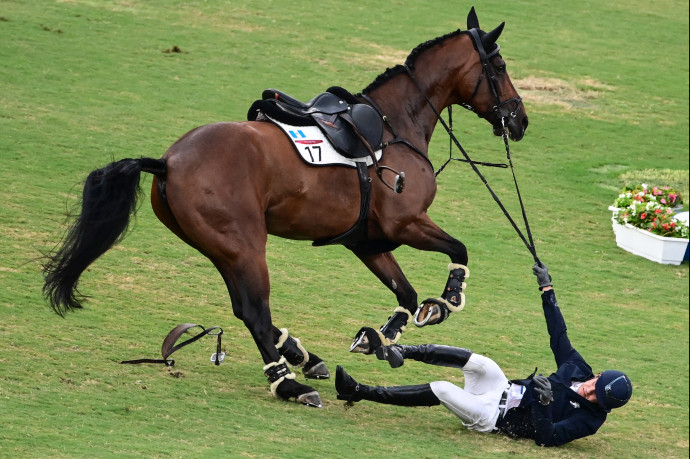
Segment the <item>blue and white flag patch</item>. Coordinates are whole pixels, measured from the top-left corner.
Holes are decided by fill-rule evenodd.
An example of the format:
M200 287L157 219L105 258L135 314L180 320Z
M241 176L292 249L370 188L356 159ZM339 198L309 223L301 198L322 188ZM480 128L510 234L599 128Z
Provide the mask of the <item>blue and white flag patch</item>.
M371 166L374 162L369 156L351 159L344 156L337 151L317 126L294 126L285 124L268 117L272 122L281 128L292 142L295 148L305 162L315 166L338 165L344 165L352 167L356 167L356 162L366 162L367 166ZM377 160L380 160L383 151L380 149L374 152Z

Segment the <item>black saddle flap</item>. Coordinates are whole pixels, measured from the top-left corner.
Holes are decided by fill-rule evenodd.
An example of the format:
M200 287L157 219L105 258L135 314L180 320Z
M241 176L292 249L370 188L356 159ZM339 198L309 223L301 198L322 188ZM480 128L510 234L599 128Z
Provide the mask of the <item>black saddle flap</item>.
M383 121L375 109L369 105L363 104L357 104L352 106L351 112L351 116L357 129L373 149L376 150L380 147L383 135Z
M343 117L335 114L330 115L319 113L315 113L311 115L324 134L329 140L335 149L344 156L350 158L361 158L369 155L368 151L354 131L352 126L343 119Z

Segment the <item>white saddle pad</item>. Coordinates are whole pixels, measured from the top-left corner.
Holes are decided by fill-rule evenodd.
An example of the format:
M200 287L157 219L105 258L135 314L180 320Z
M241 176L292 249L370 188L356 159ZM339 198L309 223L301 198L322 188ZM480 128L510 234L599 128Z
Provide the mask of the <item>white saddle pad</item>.
M367 166L371 166L373 162L372 158L368 156L360 158L351 159L344 156L337 151L317 126L293 126L282 123L271 118L267 117L275 124L281 128L292 142L295 148L305 162L311 165L317 166L336 165L343 165L351 167L356 167L356 162L366 162ZM383 151L380 149L374 152L377 160L380 160Z

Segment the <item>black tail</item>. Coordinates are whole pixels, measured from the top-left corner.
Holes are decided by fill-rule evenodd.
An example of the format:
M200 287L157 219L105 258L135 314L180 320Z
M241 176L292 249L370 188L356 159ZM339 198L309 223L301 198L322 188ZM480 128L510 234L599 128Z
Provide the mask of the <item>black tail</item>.
M112 163L101 169L93 171L87 178L84 185L81 213L68 230L59 249L48 254L48 260L43 268L45 284L42 291L55 312L62 316L69 310L80 308L83 297L77 290L78 279L86 268L125 236L132 215L136 213L138 199L141 194L140 175L142 171L152 173L160 177L165 177L166 165L164 160L141 158L139 159L125 159Z

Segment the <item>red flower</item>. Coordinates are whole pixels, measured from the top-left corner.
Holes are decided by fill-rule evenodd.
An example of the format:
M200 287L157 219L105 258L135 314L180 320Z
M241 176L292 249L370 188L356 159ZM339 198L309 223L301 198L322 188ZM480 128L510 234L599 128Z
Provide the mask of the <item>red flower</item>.
M654 213L657 214L662 213L662 210L660 209L655 209Z
M640 217L642 220L646 219L647 213L645 212L641 214Z

